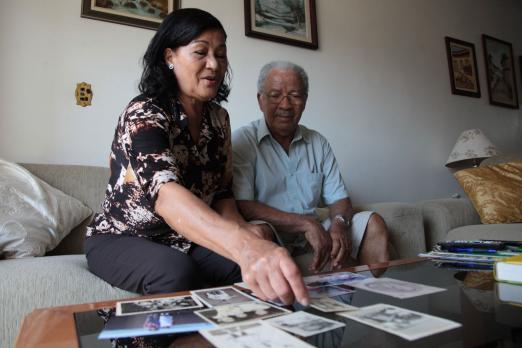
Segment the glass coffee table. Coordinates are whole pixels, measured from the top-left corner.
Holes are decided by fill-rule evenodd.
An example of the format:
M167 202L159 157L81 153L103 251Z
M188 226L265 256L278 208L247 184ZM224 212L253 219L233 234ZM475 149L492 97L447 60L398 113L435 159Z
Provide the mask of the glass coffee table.
M385 264L349 268L345 270L358 272L371 277L379 272L381 276L445 288L447 291L406 299L399 299L362 290L335 298L352 305L360 307L378 303L385 303L462 323L462 327L416 340L410 341L343 317L309 308L305 311L345 323L345 327L304 339L308 343L318 347L480 347L522 347L522 303L510 303L501 301L503 288L493 280L492 272L479 270L471 271L437 267L429 260L418 258L393 261ZM99 310L114 307L116 300L96 303L36 310L24 319L15 347L37 347L41 346L95 348L132 346L125 340L117 342L96 339L104 324ZM144 347L213 347L210 343L197 333L159 337L152 340L146 339L138 342ZM511 287L511 296L515 291L515 297L522 298L522 286Z

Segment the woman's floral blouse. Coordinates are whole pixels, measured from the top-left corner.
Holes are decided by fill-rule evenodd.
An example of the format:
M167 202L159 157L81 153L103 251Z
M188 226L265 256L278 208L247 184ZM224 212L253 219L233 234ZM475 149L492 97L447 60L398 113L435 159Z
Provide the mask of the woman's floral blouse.
M154 206L159 190L164 183L175 182L183 186L210 206L214 200L232 197L231 188L232 171L231 162L230 123L227 111L214 103L207 103L204 108L199 141L196 145L192 140L188 127L187 117L184 113L180 104L176 102L174 115L169 114L156 105L152 99L142 96L138 96L130 102L120 117L115 133L110 156L110 166L111 174L101 212L96 214L87 231L87 237L98 234L125 234L138 236L173 247L184 252L188 252L191 242L170 228L162 218L154 212Z

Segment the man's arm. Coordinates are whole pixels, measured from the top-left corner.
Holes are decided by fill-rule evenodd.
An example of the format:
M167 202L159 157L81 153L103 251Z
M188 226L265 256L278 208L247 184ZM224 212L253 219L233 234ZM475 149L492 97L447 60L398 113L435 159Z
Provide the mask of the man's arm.
M312 216L303 215L294 213L288 213L259 202L251 200L238 200L237 202L240 212L246 220L254 220L254 219L267 221L273 225L277 231L288 233L303 233L314 250L314 257L309 267L311 271L321 270L330 259L330 254L332 245L332 241L330 237L319 222Z
M332 268L339 268L342 266L342 262L351 252L352 247L351 243L350 228L338 218L335 217L341 215L346 221L351 221L353 216L353 211L350 199L348 198L344 198L338 200L331 204L329 206L331 224L329 228L329 234L332 239L332 247L330 256L332 260Z

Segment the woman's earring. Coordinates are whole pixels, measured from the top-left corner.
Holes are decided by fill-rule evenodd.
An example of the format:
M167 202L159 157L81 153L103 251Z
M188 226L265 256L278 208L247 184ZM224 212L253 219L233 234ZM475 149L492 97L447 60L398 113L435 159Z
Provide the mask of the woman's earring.
M174 70L174 66L171 62L170 64L169 62L168 67L170 70Z

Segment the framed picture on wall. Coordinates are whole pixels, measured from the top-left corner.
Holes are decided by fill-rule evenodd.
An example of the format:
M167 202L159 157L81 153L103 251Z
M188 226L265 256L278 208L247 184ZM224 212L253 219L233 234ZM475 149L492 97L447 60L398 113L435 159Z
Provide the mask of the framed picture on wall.
M482 37L484 52L484 57L486 65L488 90L489 94L489 100L491 104L501 106L518 109L519 107L514 65L514 58L511 43L483 34Z
M518 71L520 74L520 86L522 86L522 56L519 56L518 58L519 64L520 62L519 66L520 70Z
M446 49L448 64L451 85L451 89L453 94L479 98L481 97L480 85L478 75L477 63L474 44L453 38L449 37L445 37Z
M82 0L82 4L81 17L111 22L121 24L150 29L157 30L163 19L168 14L179 7L179 0L132 0L126 1L104 0Z
M247 36L313 49L318 49L316 10L315 0L294 0L290 1L272 0L244 0L245 34Z

